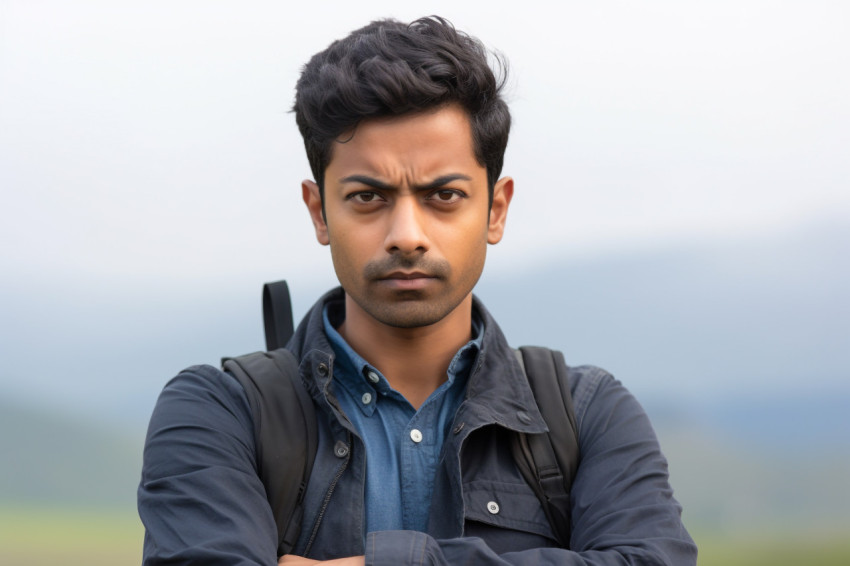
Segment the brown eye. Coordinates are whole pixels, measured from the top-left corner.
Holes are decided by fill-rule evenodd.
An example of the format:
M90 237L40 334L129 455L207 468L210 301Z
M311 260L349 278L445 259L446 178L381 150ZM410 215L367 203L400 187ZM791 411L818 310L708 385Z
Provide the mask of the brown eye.
M367 191L355 193L347 198L352 199L356 202L364 204L374 202L380 197L375 192Z
M428 198L441 204L451 204L467 196L460 191L452 189L441 189L433 192Z

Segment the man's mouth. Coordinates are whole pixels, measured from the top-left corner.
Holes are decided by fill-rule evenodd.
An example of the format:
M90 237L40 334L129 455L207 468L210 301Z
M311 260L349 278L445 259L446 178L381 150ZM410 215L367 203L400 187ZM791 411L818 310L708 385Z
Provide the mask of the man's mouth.
M397 270L384 275L378 278L378 283L400 290L419 290L431 284L438 279L430 274L419 271L408 272Z
M387 274L379 279L390 279L409 280L425 278L433 278L433 276L429 274L419 271L408 272L400 271L394 271L388 274Z

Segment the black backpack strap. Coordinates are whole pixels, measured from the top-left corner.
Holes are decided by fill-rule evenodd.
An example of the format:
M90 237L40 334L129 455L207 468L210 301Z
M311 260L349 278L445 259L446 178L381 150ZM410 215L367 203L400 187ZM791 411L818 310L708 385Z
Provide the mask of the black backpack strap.
M558 541L565 548L569 547L571 531L570 489L578 467L579 457L578 435L568 376L568 368L561 352L545 348L525 346L521 348L517 353L541 413L549 429L548 434L516 434L513 446L514 458L525 479L536 493Z
M313 401L300 379L297 359L286 349L278 349L270 352L260 352L223 360L223 369L235 377L242 385L247 395L254 422L258 474L264 485L278 530L278 555L290 553L297 541L303 515L303 499L310 476L318 444L317 423Z
M294 329L290 295L286 280L281 280L276 282L266 283L263 288L263 313L266 344L266 350L272 351L285 346L293 334Z

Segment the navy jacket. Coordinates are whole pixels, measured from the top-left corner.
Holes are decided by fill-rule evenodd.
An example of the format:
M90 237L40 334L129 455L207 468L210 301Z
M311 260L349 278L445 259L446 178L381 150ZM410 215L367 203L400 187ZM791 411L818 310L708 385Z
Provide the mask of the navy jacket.
M300 373L317 406L320 443L305 501L305 514L300 538L294 553L322 560L365 553L367 565L394 566L410 564L668 565L683 566L696 564L696 547L681 522L681 511L668 482L667 465L647 417L635 399L605 371L587 366L571 369L570 377L578 427L581 461L572 487L572 534L570 549L558 548L539 501L514 464L509 441L510 430L536 434L546 428L514 354L493 319L476 299L474 305L485 323L484 343L470 374L466 398L458 411L444 446L434 490L427 532L399 531L363 533L365 464L363 445L334 398L332 350L322 330L322 305L330 298L341 296L338 288L322 298L302 322L288 347L301 360ZM138 497L139 512L146 529L143 564L276 564L276 528L262 485L257 476L253 426L245 394L236 380L209 365L186 369L165 386L150 420Z

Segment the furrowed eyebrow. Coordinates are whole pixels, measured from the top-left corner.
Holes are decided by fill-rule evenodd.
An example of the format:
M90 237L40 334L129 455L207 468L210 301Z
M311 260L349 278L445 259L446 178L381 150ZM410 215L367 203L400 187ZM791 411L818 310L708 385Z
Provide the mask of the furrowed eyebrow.
M461 174L449 174L437 178L433 181L425 185L416 186L414 190L419 191L426 191L440 188L454 181L459 180L470 181L471 179L469 176Z
M364 175L359 175L355 174L343 178L338 181L341 183L346 183L355 182L377 189L388 191L395 190L394 186L371 177ZM439 177L424 185L419 185L414 187L415 192L437 189L457 180L471 181L471 177L461 174L448 174Z
M340 183L347 183L354 182L366 185L377 189L386 190L395 190L393 186L368 176L364 175L350 175L339 180Z

